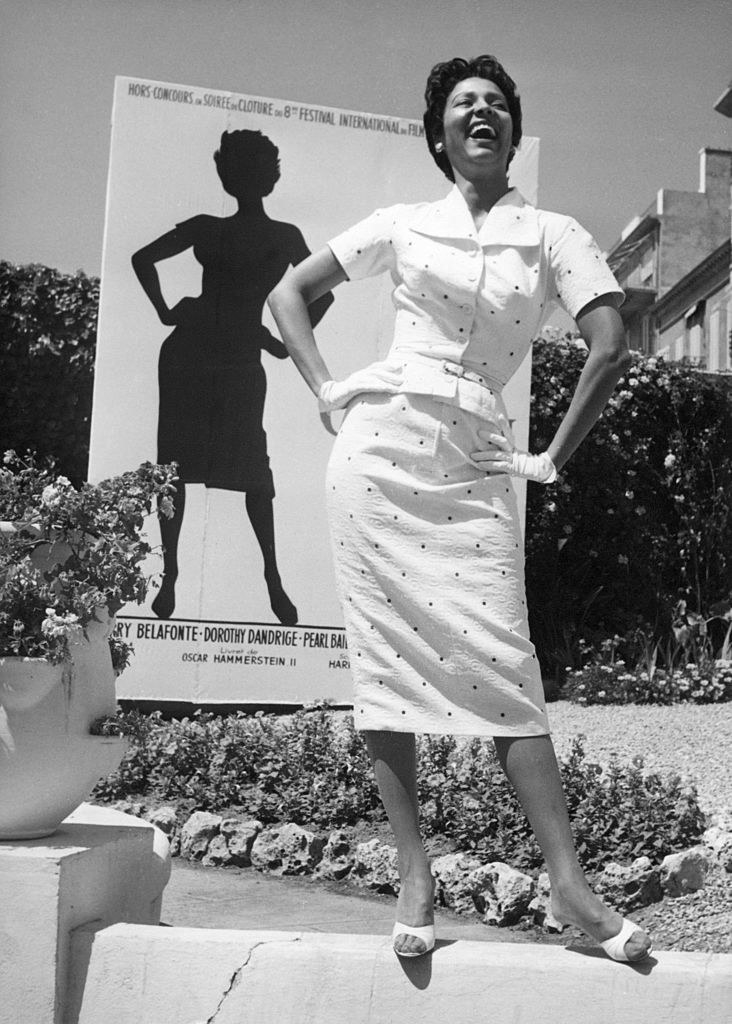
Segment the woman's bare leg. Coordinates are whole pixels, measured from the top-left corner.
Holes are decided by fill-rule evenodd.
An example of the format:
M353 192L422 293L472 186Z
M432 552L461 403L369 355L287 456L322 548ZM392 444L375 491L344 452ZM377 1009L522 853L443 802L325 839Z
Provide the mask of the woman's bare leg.
M365 731L364 735L382 800L395 838L398 854L398 867L401 885L397 907L397 920L414 927L430 924L434 921L433 904L434 883L425 849L420 834L416 779L416 748L414 734L382 731ZM405 935L395 940L395 947L404 952L422 952L425 944L417 937Z
M622 916L605 905L590 889L576 855L567 807L553 745L549 735L513 738L495 737L495 743L500 762L514 788L538 841L545 859L550 880L553 912L559 920L576 925L597 941L603 941L617 934L622 926ZM650 946L647 936L635 932L625 945L626 956L632 960L641 958Z

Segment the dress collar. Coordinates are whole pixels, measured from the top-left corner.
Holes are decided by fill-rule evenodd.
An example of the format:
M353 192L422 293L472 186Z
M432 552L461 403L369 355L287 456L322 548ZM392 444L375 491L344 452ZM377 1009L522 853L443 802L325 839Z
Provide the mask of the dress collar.
M528 203L514 186L495 203L488 213L479 231L476 231L475 224L466 202L456 185L451 190L444 199L426 205L417 212L410 225L412 229L422 234L444 238L466 238L477 239L482 246L495 245L531 246L540 244L536 209Z

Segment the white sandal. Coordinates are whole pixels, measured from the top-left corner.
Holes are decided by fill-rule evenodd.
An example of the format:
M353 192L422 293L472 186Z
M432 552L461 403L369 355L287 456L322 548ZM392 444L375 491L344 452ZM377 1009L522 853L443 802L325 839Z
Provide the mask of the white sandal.
M397 955L403 957L416 957L424 955L432 950L435 944L435 932L433 924L424 926L408 926L398 921L395 922L392 934L392 942L395 943L398 936L403 935L411 935L421 940L425 945L425 949L420 951L404 951L397 949L394 944L394 950Z
M643 933L641 928L628 919L623 917L623 923L619 932L615 935L599 944L606 954L614 961L636 963L643 961L652 952L652 946L649 946L648 950L640 956L630 960L625 953L625 946L629 939L637 932Z

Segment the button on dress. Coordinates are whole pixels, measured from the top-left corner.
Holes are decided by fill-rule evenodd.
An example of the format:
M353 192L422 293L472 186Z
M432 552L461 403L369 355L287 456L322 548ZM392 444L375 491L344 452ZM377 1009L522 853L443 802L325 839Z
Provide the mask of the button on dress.
M529 635L524 580L524 553L516 496L508 475L485 475L469 461L470 452L486 447L486 434L497 431L512 439L502 391L556 304L574 316L597 296L623 294L592 237L572 218L535 209L513 188L492 207L479 231L457 187L441 202L381 208L328 243L333 253L351 280L390 272L396 313L393 342L386 359L371 365L373 382L383 368L385 385L356 396L349 405L331 454L326 479L329 526L354 682L354 721L357 729L498 736L540 735L549 733L537 656Z

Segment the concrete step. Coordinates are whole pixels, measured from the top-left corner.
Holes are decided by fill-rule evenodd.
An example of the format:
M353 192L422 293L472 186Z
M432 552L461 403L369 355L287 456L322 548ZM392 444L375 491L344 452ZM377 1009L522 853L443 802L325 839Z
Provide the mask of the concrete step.
M148 927L120 924L99 931L94 938L79 1024L239 1024L243 1021L279 1024L483 1024L487 1021L509 1021L513 1024L705 1024L729 1024L732 1001L732 955L660 952L639 966L612 963L601 952L542 945L440 940L431 955L409 960L398 959L385 936Z

